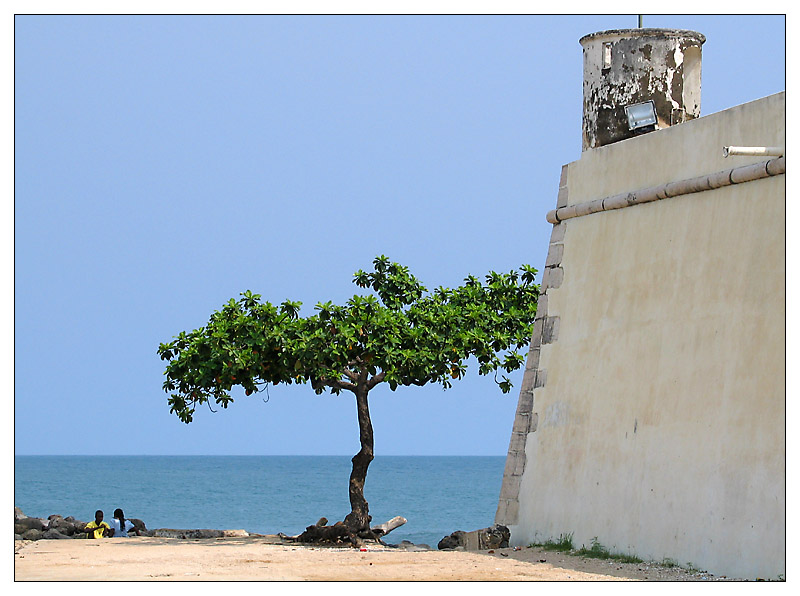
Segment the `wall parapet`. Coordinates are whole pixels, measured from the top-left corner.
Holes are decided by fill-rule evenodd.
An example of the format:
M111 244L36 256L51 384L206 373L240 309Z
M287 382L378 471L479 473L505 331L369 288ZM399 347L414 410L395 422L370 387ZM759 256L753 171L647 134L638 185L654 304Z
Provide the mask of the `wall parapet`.
M714 189L757 180L786 173L786 157L782 156L775 159L724 170L710 174L673 182L568 206L562 206L548 212L546 218L549 223L558 224L568 219L645 203Z

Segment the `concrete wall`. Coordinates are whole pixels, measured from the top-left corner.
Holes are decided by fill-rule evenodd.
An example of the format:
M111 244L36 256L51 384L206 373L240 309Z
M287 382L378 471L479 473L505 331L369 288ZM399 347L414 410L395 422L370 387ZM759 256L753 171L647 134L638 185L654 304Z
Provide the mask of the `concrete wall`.
M776 578L785 572L785 175L778 176L571 219L555 226L544 279L543 296L515 419L496 521L509 526L513 545L525 545L572 532L575 545L589 545L594 537L607 548L653 561L668 558L724 576ZM723 145L785 146L785 93L781 93L677 126L585 152L563 171L558 206L570 205L765 160L761 157L722 157Z
M665 128L700 116L701 48L706 39L702 34L692 31L669 29L638 28L603 31L582 37L584 78L583 89L583 149L599 147L635 136L629 130L624 106L653 100L659 128Z

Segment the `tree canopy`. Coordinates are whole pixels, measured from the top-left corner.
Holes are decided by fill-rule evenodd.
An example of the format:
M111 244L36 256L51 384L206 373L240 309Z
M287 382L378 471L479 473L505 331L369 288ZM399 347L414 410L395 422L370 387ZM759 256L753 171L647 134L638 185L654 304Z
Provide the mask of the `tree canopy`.
M326 302L317 304L313 316L299 317L301 303L287 300L276 306L247 290L237 300L233 299L211 315L207 325L188 333L182 332L171 342L159 345L160 358L169 361L163 389L170 393L169 408L185 423L191 422L197 406L211 401L225 409L233 400L229 390L240 384L248 395L270 384L309 383L318 394L328 390L337 395L343 390L355 391L361 370L367 371L369 388L385 381L393 391L400 386L439 383L446 388L466 374L468 357L476 357L482 375L504 370L508 373L523 366L523 357L514 351L529 344L539 289L533 282L536 270L526 265L507 274L490 272L483 282L469 275L462 286L452 289L438 287L431 293L404 267L382 256L374 259L374 272L356 271L353 282L360 287L372 289L376 295L354 296L341 306ZM511 389L511 382L504 375L497 383L504 394Z

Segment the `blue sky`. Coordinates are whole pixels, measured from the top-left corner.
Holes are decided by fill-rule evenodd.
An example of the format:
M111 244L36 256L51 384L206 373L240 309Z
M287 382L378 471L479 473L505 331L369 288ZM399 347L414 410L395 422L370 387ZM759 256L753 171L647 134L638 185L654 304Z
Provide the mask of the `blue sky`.
M466 275L509 270L527 262L542 270L550 231L544 215L555 203L561 166L581 157L582 56L578 38L596 31L637 26L636 16L319 16L22 16L15 19L14 379L14 437L16 454L353 454L359 449L355 405L349 394L316 396L308 386L271 388L268 402L238 393L228 411L200 411L188 427L170 413L161 387L164 367L155 350L179 332L203 326L213 310L248 288L273 302L302 300L307 314L319 300L343 301L358 291L351 275L381 253L408 266L429 287L457 285ZM506 455L522 371L512 377L516 388L505 396L473 366L467 378L445 392L439 386L372 391L371 404L377 455ZM703 33L702 114L708 114L785 90L785 19L781 16L644 16L644 26L690 29ZM97 433L79 430L92 420L99 423Z

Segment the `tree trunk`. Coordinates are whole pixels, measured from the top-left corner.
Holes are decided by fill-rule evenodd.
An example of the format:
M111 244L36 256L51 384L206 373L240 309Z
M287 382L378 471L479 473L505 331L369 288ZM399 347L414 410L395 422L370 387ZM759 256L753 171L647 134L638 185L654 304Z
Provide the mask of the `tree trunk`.
M355 534L365 532L371 535L369 523L371 519L369 513L368 504L364 496L364 487L368 466L374 458L374 447L373 430L368 407L368 389L366 381L366 374L362 374L357 382L356 399L361 449L352 459L352 469L349 484L349 497L352 511L345 517L344 524Z
M401 519L404 524L406 519L396 518L387 522L385 531L373 532L370 527L371 518L367 502L364 496L364 486L369 465L374 458L374 447L373 430L368 407L368 394L370 389L366 370L362 370L355 384L355 391L361 449L352 459L352 468L349 484L349 497L352 511L342 521L330 526L320 524L327 523L327 519L322 519L316 525L308 526L304 532L291 540L298 542L317 543L321 542L338 543L349 540L353 546L359 546L361 537L380 541L379 535L403 524L398 523L389 529L390 523Z

